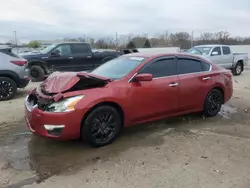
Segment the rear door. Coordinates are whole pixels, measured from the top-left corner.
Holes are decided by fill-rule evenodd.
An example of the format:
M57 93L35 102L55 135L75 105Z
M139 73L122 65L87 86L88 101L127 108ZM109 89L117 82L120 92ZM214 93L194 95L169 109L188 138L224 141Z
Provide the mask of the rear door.
M81 43L77 44L76 42L75 44L71 44L72 60L72 64L74 71L79 71L92 70L94 67L94 62L95 60L90 47L89 44Z
M233 54L228 46L222 46L223 57L222 60L221 66L225 68L232 68L233 62Z
M178 77L176 73L175 60L173 56L169 58L163 58L155 60L149 63L139 70L137 74L148 73L153 74L153 80L151 81L139 82L131 80L128 95L130 98L131 105L131 109L129 110L131 119L132 122L136 122L159 117L174 113L177 111L178 105L178 100L179 84Z
M180 95L179 106L179 110L182 111L196 110L200 110L203 108L203 104L206 96L213 82L212 81L211 69L211 65L205 62L203 62L197 59L188 57L178 57L177 66L179 81L180 85L179 97Z

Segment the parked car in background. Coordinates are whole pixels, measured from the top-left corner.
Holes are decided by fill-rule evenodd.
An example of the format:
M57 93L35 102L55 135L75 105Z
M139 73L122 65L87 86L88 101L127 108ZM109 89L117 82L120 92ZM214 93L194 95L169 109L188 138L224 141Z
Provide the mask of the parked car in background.
M196 46L188 50L187 53L193 54L197 55L202 56L212 62L222 67L227 69L231 69L233 74L235 75L239 75L244 71L244 67L247 65L248 61L248 54L246 53L233 53L231 49L228 45L199 45L201 46Z
M84 71L91 70L110 60L127 53L133 52L128 50L118 51L98 51L93 52L89 44L88 43L68 42L70 43L63 43L53 44L42 50L40 50L40 53L36 53L22 54L23 58L27 59L28 63L28 66L30 70L30 76L33 81L40 81L44 80L44 77L56 71Z
M17 88L23 88L27 86L29 82L30 81L27 66L26 68L27 61L19 56L12 52L12 48L7 46L4 46L0 47L0 101L8 100L13 98L17 92Z
M215 116L220 111L222 104L226 103L231 97L233 92L232 83L232 72L222 68L200 57L194 56L187 54L176 54L138 53L132 54L124 55L109 61L90 72L56 72L52 74L40 85L27 96L25 104L26 104L25 119L30 130L35 134L50 138L62 140L81 138L93 146L103 146L112 142L119 134L123 127L131 126L137 124L144 123L164 118L195 112L202 112L206 116Z

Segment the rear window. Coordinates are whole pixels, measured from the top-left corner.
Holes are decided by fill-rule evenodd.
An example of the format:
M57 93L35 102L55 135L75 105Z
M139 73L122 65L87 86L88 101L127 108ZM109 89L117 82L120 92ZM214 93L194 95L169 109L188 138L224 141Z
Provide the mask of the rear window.
M71 47L71 53L74 54L82 54L91 52L90 48L88 44L72 44Z
M230 48L228 47L223 46L222 48L224 56L225 55L227 55L231 53L230 50Z
M18 55L12 52L12 49L0 49L0 53L1 52L12 57L19 58L20 58Z

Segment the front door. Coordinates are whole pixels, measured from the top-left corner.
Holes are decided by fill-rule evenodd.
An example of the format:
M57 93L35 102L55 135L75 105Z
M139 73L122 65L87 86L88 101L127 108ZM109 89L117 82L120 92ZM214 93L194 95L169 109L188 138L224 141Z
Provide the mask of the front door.
M130 83L128 95L130 98L130 109L129 111L132 122L137 122L149 119L158 118L165 115L175 113L178 107L178 99L179 85L178 76L176 75L175 62L174 57L169 58L162 58L152 62L143 67L137 74L145 73L149 73L153 75L153 81L138 82L133 80Z
M74 67L71 66L72 60L71 54L70 45L66 44L60 44L62 45L58 45L51 53L46 61L48 62L49 68L53 71L72 71L72 68Z
M212 50L209 58L211 62L213 62L215 64L219 65L219 66L223 67L223 62L222 58L223 56L221 51L221 47L217 46L219 47L214 47Z

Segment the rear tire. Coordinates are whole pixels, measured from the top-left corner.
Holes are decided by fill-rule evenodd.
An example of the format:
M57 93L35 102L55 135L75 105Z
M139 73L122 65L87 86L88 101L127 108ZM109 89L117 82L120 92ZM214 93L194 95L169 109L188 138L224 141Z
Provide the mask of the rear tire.
M220 112L221 108L221 107L223 103L224 98L222 92L217 89L212 89L207 95L207 96L204 103L203 112L204 116L209 117L215 116Z
M30 76L32 81L36 82L43 81L45 76L45 72L44 72L43 68L37 65L34 65L30 67Z
M241 74L243 71L243 67L244 69L242 62L238 62L234 68L232 70L233 75L237 76Z
M110 106L101 106L94 109L94 110L90 112L85 120L82 125L81 132L81 138L85 141L90 145L94 147L100 147L105 146L113 142L117 137L121 131L122 127L122 119L119 113L114 107Z
M0 77L0 101L10 100L11 99L16 95L17 89L17 85L12 79L5 77Z

